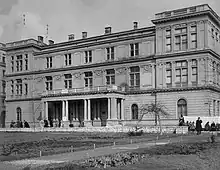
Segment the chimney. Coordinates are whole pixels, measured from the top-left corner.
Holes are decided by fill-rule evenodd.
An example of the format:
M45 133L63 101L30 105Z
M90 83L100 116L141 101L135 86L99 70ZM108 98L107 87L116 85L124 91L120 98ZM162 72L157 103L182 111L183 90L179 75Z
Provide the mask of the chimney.
M74 39L74 34L70 34L69 36L68 34L68 39L69 41L73 41Z
M82 32L82 39L88 38L87 37L87 32Z
M49 45L53 45L54 43L54 41L52 40L48 40Z
M133 28L136 29L138 28L138 22L133 22Z
M38 36L38 41L43 43L44 39L43 36Z
M111 27L105 27L105 34L111 34Z

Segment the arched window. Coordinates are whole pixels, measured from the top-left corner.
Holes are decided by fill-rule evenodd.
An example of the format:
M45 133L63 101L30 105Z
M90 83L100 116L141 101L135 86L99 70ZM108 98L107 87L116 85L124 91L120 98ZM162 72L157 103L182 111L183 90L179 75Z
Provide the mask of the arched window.
M21 121L22 120L21 109L19 106L17 109L17 121Z
M132 119L137 120L138 118L138 108L137 104L133 104L131 107L132 113Z
M179 99L177 103L178 111L178 116L184 115L182 116L187 116L187 103L185 99Z

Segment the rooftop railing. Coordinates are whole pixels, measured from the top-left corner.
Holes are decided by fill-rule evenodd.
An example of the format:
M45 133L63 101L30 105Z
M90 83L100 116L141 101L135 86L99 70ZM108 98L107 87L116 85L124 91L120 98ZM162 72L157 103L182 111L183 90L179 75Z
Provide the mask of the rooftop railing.
M212 11L212 9L206 4L202 5L186 8L176 10L163 12L161 13L155 14L155 19L160 19L169 17L176 16L184 14L195 13L197 12L209 10ZM218 18L219 20L219 17Z
M35 44L41 46L45 44L34 39L26 39L28 40L23 40L15 42L8 43L7 42L6 47L12 47L26 45L31 44Z

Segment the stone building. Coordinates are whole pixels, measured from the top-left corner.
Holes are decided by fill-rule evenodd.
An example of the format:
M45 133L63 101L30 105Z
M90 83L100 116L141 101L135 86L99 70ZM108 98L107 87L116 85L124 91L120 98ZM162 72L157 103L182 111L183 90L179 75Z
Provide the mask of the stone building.
M6 85L5 76L4 78L5 74L5 69L6 65L5 62L6 64L5 60L6 62L5 51L2 49L6 46L5 45L0 43L0 78L1 82L0 83L1 83L0 88L0 127L5 127L5 118L6 114L5 109L6 109L5 105L6 89Z
M138 23L134 22L133 29L114 33L111 27L106 27L103 34L95 37L88 37L86 32L82 32L82 38L75 40L73 34L69 35L67 42L57 43L49 39L49 44L44 43L43 37L39 36L38 40L30 39L6 44L4 49L6 53L6 74L7 80L6 113L6 122L8 123L12 120L26 120L34 124L41 119L62 119L67 127L70 121L76 126L83 122L85 126L95 126L116 125L120 122L124 124L132 124L136 122L139 116L139 110L142 104L152 103L156 101L166 106L170 116L163 118L163 124L170 124L175 123L180 115L189 116L219 116L220 86L219 75L220 63L219 59L220 53L220 18L208 5L204 4L197 6L158 13L152 21L154 26L142 28L138 28ZM143 124L153 124L154 117L150 115L144 118Z

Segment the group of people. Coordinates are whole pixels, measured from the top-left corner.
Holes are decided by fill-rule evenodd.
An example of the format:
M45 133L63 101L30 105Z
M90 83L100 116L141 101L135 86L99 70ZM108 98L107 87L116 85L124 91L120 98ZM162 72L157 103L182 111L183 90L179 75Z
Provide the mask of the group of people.
M19 121L15 122L12 120L10 124L10 128L30 128L29 123L28 122L24 120L23 122L18 120Z
M184 121L184 117L181 115L179 119L179 126L188 126L188 130L193 132L196 131L197 131L198 136L199 135L199 133L200 135L202 130L207 131L213 131L220 130L220 124L217 123L216 125L213 121L211 125L209 125L209 122L206 123L203 130L202 125L202 121L199 116L197 120L196 121L196 125L194 121L192 122L190 121L189 123L188 121L186 122Z
M59 119L48 119L50 120L44 119L46 120L41 120L40 123L40 127L42 128L45 127L43 128L52 127L64 127L63 121Z

